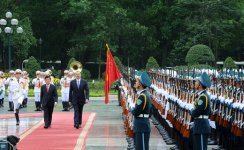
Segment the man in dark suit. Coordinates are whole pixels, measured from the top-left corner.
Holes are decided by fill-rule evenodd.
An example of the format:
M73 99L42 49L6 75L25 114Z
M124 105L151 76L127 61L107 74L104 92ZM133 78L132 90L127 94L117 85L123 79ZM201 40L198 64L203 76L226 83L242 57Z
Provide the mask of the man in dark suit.
M88 103L89 99L89 90L88 85L86 80L82 79L81 80L81 76L80 72L76 71L75 74L76 79L72 80L70 83L69 100L70 103L72 103L74 110L74 127L78 129L81 127L82 121L82 116L83 108L84 104Z
M51 78L50 76L46 76L45 79L45 84L41 88L41 97L40 95L41 100L40 101L42 105L42 108L44 112L44 120L45 124L44 128L46 129L51 126L52 118L52 116L54 105L56 106L57 104L58 96L56 87L52 84L50 84L51 80Z

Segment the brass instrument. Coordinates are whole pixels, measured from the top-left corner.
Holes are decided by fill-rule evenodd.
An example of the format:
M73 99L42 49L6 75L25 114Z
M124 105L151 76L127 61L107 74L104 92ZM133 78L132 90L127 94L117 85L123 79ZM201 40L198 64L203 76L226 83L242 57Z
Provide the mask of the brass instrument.
M81 72L82 70L82 64L78 61L73 61L70 65L70 70L72 70L74 72Z

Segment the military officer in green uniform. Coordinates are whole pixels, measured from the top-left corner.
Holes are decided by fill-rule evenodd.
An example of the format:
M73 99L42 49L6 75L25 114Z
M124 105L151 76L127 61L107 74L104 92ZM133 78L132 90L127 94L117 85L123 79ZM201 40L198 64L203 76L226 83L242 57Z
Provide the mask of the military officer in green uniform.
M135 107L131 109L131 111L134 117L133 127L134 135L135 146L135 150L148 150L149 148L149 141L151 128L150 127L149 117L151 108L151 99L149 94L146 88L151 86L151 81L147 73L145 72L142 73L142 74L136 77L136 81L134 87L136 88L138 96L135 103Z
M207 150L208 136L209 135L211 130L210 127L209 123L208 118L211 113L210 102L210 98L205 89L211 86L211 82L209 76L208 76L205 71L200 77L200 79L196 81L195 86L196 91L197 89L197 94L195 98L194 104L194 108L191 111L191 116L192 116L194 120L193 133L193 149L196 150Z

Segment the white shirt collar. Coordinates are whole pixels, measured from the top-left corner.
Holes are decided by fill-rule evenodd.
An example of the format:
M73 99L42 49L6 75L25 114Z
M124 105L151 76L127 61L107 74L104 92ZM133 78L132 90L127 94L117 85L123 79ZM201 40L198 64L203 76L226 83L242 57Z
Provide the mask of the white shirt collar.
M144 90L137 91L138 96L139 95L144 91L147 89L142 89Z
M198 97L199 96L205 91L207 90L203 90L197 93Z

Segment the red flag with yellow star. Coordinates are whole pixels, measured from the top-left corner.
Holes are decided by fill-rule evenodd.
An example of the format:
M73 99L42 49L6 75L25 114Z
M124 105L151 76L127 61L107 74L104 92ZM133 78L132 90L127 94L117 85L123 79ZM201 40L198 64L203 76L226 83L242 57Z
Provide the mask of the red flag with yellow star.
M106 66L105 83L104 87L105 97L105 104L108 104L109 100L108 94L110 89L110 87L113 82L114 81L118 79L119 78L121 78L121 75L119 71L112 55L110 51L110 47L109 49L108 44L106 44L107 48L107 55Z

